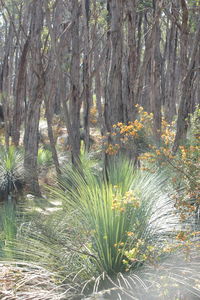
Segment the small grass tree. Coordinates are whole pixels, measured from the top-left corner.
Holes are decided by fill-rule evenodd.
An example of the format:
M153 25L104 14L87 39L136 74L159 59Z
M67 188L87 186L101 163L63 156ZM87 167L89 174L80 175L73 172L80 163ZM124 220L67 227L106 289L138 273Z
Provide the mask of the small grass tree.
M81 231L84 227L85 234L90 237L86 246L96 259L94 261L99 271L111 274L127 271L132 268L142 264L147 260L151 260L156 255L160 255L160 251L165 244L166 237L172 229L171 222L173 218L169 198L163 190L164 183L162 176L154 174L150 174L140 171L135 171L131 163L123 159L119 159L112 163L108 167L106 176L102 173L97 174L89 168L81 168L76 169L69 167L66 168L60 182L61 189L54 190L54 194L57 198L62 199L64 205L67 210L79 216ZM156 244L160 242L160 246L157 248Z

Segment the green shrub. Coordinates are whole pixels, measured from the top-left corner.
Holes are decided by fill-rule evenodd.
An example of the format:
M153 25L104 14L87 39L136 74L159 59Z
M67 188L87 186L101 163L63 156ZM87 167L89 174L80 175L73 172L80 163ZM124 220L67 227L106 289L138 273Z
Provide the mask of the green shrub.
M94 263L100 272L106 272L110 274L122 272L131 268L136 267L157 254L164 245L164 239L171 229L167 224L172 216L168 195L163 192L162 188L164 184L162 177L154 174L147 174L139 171L135 172L132 165L128 162L122 159L113 162L107 169L106 176L100 173L96 174L88 168L83 169L81 166L77 169L69 167L65 168L60 184L61 188L53 191L55 197L62 200L66 209L70 212L76 211L79 219L79 226L86 236L90 237L87 243L87 247L91 252L95 258ZM158 252L156 246L159 241L160 243Z
M51 151L47 149L39 148L38 151L38 156L37 160L39 168L51 166L49 165L52 165L52 155Z
M10 145L9 149L4 148L6 147L1 147L0 150L0 200L3 201L7 201L9 197L11 198L15 196L23 187L24 174L23 161L23 156L19 150L15 149L15 147Z

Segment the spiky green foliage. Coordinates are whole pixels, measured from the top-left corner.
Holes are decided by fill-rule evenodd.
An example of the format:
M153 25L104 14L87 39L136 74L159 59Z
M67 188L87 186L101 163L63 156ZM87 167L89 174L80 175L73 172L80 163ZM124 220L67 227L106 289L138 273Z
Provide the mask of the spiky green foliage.
M43 167L47 167L51 165L52 165L53 160L52 159L52 155L51 151L47 150L49 149L39 148L38 151L38 155L37 159L38 165L41 169Z
M1 147L0 150L0 200L4 200L4 201L8 200L8 197L11 197L13 193L17 192L22 189L23 183L24 174L23 161L23 157L20 151L16 150L14 146L10 146L9 149L4 148L6 147Z
M74 217L74 215L67 216L65 212L55 207L53 211L51 206L41 211L39 213L35 206L31 212L25 212L25 217L18 216L18 223L16 239L13 239L9 246L12 246L12 258L5 256L0 257L1 261L15 261L18 265L20 264L29 267L30 274L32 274L32 265L36 269L44 269L45 273L51 275L45 279L47 280L47 286L42 291L46 291L54 285L56 290L62 290L62 286L64 289L64 295L66 292L68 296L80 293L82 287L86 285L96 273L94 266L91 262L92 255L90 255L84 245L86 241L86 236L81 232L77 231L77 221ZM34 288L34 283L31 282L30 289ZM56 299L60 299L58 294Z
M6 202L0 206L0 257L9 258L13 257L12 256L12 247L11 245L13 241L16 237L17 228L16 217L16 211L13 202L9 201L7 202Z
M172 228L170 225L171 209L168 196L163 192L162 188L165 183L160 176L153 174L147 174L139 171L135 172L133 166L125 160L115 161L107 169L106 174L96 174L88 168L80 168L67 167L64 171L64 175L60 181L61 188L54 191L55 197L61 199L65 207L69 212L76 211L80 221L79 226L91 237L87 245L96 258L94 261L100 272L105 271L109 274L120 272L125 270L127 266L132 267L141 263L146 259L144 255L149 247L159 242L162 243L164 238ZM129 253L136 253L134 257L130 257Z

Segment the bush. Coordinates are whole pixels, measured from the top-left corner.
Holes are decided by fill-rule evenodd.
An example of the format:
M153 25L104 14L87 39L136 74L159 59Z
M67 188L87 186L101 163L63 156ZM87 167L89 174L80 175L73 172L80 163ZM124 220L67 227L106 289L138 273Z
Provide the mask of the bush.
M39 168L44 168L52 165L52 155L51 151L47 149L39 148L38 151L38 156L37 160Z
M139 171L135 172L133 166L129 162L122 160L113 162L107 170L107 174L96 174L88 168L82 169L81 166L77 169L69 167L65 169L64 175L60 181L61 188L53 191L56 198L61 199L66 209L71 213L75 211L79 219L79 227L86 237L90 237L86 245L89 250L92 254L93 262L96 266L99 272L106 272L110 274L126 271L139 265L155 256L155 254L160 255L166 236L172 230L169 223L172 217L172 214L169 197L164 193L162 189L164 182L162 177L154 174L145 174ZM157 249L158 241L160 244Z
M1 147L0 150L0 201L6 201L9 199L7 198L12 198L18 195L18 193L22 190L23 186L24 178L23 157L20 151L14 148L16 147L12 146L7 149L5 147Z

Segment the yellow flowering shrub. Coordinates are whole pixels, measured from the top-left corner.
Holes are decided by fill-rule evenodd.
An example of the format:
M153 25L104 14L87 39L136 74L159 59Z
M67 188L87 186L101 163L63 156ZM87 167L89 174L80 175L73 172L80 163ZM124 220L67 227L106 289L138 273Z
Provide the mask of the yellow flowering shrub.
M178 191L173 196L174 200L182 221L184 221L199 209L200 201L200 188L199 190L200 182L200 141L198 131L196 128L199 126L199 122L195 122L194 117L192 117L193 119L190 131L192 132L192 135L188 141L186 141L185 145L180 145L176 154L175 155L172 151L176 131L174 122L168 124L163 118L162 123L161 143L159 146L152 144L148 145L151 151L141 154L139 158L141 162L141 168L146 171L156 170L158 167L167 169L170 173L172 185ZM196 120L200 117L200 110L199 111L199 115Z
M107 145L106 149L106 153L110 155L114 155L116 154L122 149L134 150L134 152L138 152L138 149L137 149L140 144L144 142L144 138L147 134L147 132L150 136L152 133L152 126L153 114L151 113L145 112L141 106L137 105L136 106L136 107L138 111L138 117L136 120L128 122L128 124L125 124L121 122L117 122L119 123L113 125L113 129L112 131L109 135L111 136L113 141L118 141L118 148L117 150L114 143L114 145L110 144Z
M106 144L106 154L115 155L122 149L132 150L132 153L139 159L141 169L153 173L159 168L168 170L173 187L177 191L173 196L175 204L182 222L199 210L200 200L200 127L200 110L198 107L195 112L191 117L190 135L188 140L184 145L180 145L176 154L172 152L176 131L175 122L168 123L164 118L162 118L161 127L161 139L159 145L154 142L153 135L153 114L145 112L141 106L136 105L138 112L138 118L135 120L126 124L119 122L113 126L113 131L108 135L112 135L112 140L118 142L111 144ZM180 187L182 187L182 191L180 191Z

